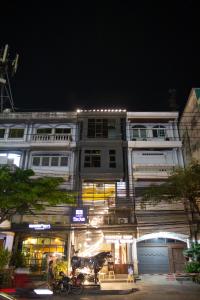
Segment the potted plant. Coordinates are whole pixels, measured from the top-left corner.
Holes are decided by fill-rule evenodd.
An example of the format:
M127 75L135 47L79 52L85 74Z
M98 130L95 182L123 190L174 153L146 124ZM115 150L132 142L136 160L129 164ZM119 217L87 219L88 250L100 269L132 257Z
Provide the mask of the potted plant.
M6 266L8 266L9 261L10 257L10 253L8 249L2 248L0 248L0 286L7 286L9 283L10 276L9 272L6 272Z
M189 249L186 250L185 249L183 253L185 257L187 260L186 267L185 265L185 270L187 273L191 273L195 274L193 277L194 281L199 282L200 282L200 244L194 243L193 243Z

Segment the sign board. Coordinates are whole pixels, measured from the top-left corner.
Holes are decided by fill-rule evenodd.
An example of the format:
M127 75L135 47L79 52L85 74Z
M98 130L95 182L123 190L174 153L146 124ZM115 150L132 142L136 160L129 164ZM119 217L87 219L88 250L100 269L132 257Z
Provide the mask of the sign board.
M49 224L29 224L29 228L37 230L41 230L50 229L51 227L51 225Z
M126 244L124 243L133 243L133 239L132 235L107 235L105 236L104 236L106 243L115 243L117 244L122 243Z
M124 197L122 198L126 197L126 182L123 182L119 181L121 182L117 182L117 196L120 197Z
M83 207L79 208L72 208L71 219L71 223L81 224L86 223L88 223L88 212L87 208Z

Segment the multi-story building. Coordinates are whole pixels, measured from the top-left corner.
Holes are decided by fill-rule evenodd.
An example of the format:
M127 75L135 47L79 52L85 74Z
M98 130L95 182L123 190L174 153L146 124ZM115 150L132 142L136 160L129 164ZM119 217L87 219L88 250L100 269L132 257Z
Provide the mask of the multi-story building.
M192 161L192 160L196 160L200 162L200 137L199 133L200 101L200 88L193 88L191 91L180 120L179 125L180 136L182 140L183 144L183 151L184 161L186 165Z
M116 273L127 273L127 264L133 264L135 272L143 273L180 271L184 265L182 250L186 245L189 233L184 211L181 203L170 205L162 202L157 206L147 205L146 211L140 207L141 192L152 183L161 184L176 166L183 166L181 147L177 127L178 114L170 112L161 113L149 112L127 112L123 110L110 110L79 110L67 113L0 113L0 154L1 164L14 164L24 168L32 168L37 175L63 176L66 180L65 189L77 191L77 206L73 208L65 206L54 207L34 216L25 215L21 217L17 216L12 220L11 230L0 234L4 237L15 234L15 245L22 248L23 252L28 255L29 264L42 266L43 258L50 253L65 254L68 258L75 253L81 256L90 256L102 251L112 251L112 264L114 264ZM48 225L44 231L40 229L41 224Z
M111 251L116 272L124 273L128 263L132 262L132 242L136 235L136 230L135 221L133 215L133 198L130 197L128 190L127 150L126 131L126 111L122 110L97 110L85 111L78 111L77 119L79 126L79 137L78 148L79 156L78 185L78 189L80 192L80 204L88 208L89 222L84 231L75 231L74 244L79 251L79 255L91 255L98 251Z
M178 135L177 125L178 113L174 112L127 112L127 119L128 123L127 127L129 179L130 188L135 196L135 211L137 227L137 254L139 273L160 273L173 272L182 270L184 263L184 259L182 253L183 248L186 247L186 243L189 233L183 205L181 203L171 204L162 201L157 207L147 203L145 210L141 205L141 196L147 186L163 183L177 166L183 166L183 162L181 149L182 145Z
M60 112L50 113L46 112L24 113L11 113L7 110L0 114L0 165L15 165L21 168L26 169L31 168L35 172L35 176L62 176L65 180L62 188L68 190L73 190L75 185L74 181L76 136L76 113ZM62 255L67 253L69 231L63 231L63 227L69 227L70 221L70 209L66 206L47 208L46 211L32 215L15 216L12 220L12 225L9 232L9 223L7 231L3 231L0 236L2 241L5 241L7 248L11 249L13 246L13 239L15 234L15 240L14 247L17 247L27 254L27 263L34 269L37 265L41 266L47 252L48 253L58 253ZM44 226L39 224L46 224L50 231L42 230Z

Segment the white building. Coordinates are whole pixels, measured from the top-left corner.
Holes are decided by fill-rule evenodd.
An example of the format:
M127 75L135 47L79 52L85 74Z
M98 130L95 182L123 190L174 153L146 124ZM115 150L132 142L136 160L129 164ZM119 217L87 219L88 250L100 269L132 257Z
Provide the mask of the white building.
M156 206L151 205L147 203L146 209L141 207L141 196L144 189L152 184L162 184L176 167L183 167L183 161L181 148L182 144L179 138L177 126L178 117L178 113L174 112L127 112L128 163L129 181L130 190L133 194L135 199L135 212L137 227L137 253L134 258L135 269L139 260L139 273L159 273L174 272L183 270L184 260L182 253L182 249L186 247L186 243L189 236L189 232L184 210L182 203L170 204L163 202ZM179 263L175 260L178 255Z
M63 184L63 189L69 190L73 190L75 186L75 179L74 175L75 169L76 128L76 113L68 112L42 112L20 113L11 113L7 111L0 113L0 165L4 165L17 166L24 169L33 169L36 176L51 176L62 177L66 180ZM1 243L11 250L12 248L14 233L18 235L18 244L20 244L24 252L29 251L30 253L29 263L32 267L34 262L43 260L41 248L47 253L57 252L63 255L67 248L68 238L68 234L56 231L58 226L69 226L70 222L70 214L69 207L60 206L48 209L44 212L33 215L15 216L12 220L12 231L9 232L10 222L0 224L4 226L0 235ZM51 224L52 231L47 233L44 231L39 233L29 228L28 224L41 224Z
M186 165L192 161L192 160L196 160L200 162L200 136L199 132L200 108L200 88L193 88L191 91L186 104L183 112L180 119L179 126L180 136L182 140L183 144L183 151L184 161Z
M88 223L78 224L71 224L70 217L71 211L70 207L60 206L49 208L40 214L34 215L15 216L12 221L12 231L5 223L0 238L6 247L12 248L14 232L18 238L18 244L25 253L30 253L28 264L34 269L35 265L42 267L44 256L51 253L70 256L72 249L79 250L82 255L98 253L100 251L111 251L116 272L126 273L128 264L134 263L134 272L147 273L175 272L183 269L184 261L181 250L186 246L189 232L184 210L181 203L171 205L162 203L155 207L148 205L146 211L140 207L141 191L153 183L159 184L165 181L176 166L183 166L183 161L181 149L182 144L179 138L177 127L178 113L174 112L127 112L123 110L82 110L75 112L0 113L0 164L13 164L25 169L30 168L35 171L36 176L48 175L53 176L61 176L65 178L64 189L69 190L76 190L79 196L77 205L84 207L87 215L81 216L88 219ZM83 210L77 209L79 213Z

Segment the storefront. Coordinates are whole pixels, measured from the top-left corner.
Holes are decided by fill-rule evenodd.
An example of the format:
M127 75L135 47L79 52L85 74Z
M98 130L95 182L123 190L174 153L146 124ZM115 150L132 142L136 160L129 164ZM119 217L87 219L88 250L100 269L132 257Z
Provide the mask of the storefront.
M25 256L26 261L26 265L29 267L31 271L45 271L47 267L47 263L48 257L52 256L56 258L63 258L65 255L65 241L62 239L58 237L52 237L44 236L40 237L36 236L32 236L30 237L26 237L22 242L22 252Z
M49 224L20 224L13 226L13 228L16 234L14 246L15 250L22 251L25 257L26 266L30 268L31 271L35 272L39 272L46 271L47 267L47 262L50 256L56 260L61 258L67 260L68 260L68 254L69 228L68 228L53 226Z
M102 270L106 273L108 272L109 266L108 262L113 264L115 273L123 274L127 273L128 264L133 264L133 243L134 239L132 234L116 233L117 234L111 233L113 234L106 233L101 230L88 230L80 232L75 232L75 248L78 252L78 256L88 257L93 256L100 252L107 251L111 252L112 258L108 260Z

